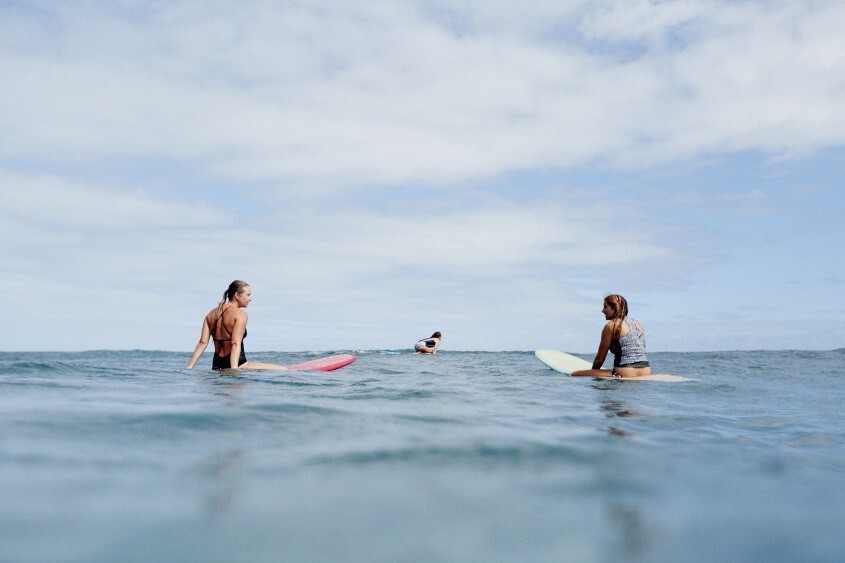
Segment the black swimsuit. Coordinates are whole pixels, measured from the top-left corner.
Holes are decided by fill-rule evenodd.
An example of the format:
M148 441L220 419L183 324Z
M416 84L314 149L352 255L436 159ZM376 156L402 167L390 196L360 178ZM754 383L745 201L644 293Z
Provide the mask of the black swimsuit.
M227 342L231 342L231 333L230 335L230 339L222 340L215 339L215 353L214 351L212 370L231 369L230 354L223 356L218 355L218 343ZM238 364L239 367L247 362L244 346L242 342ZM215 333L216 331L217 325L222 319L223 315L222 313L215 324ZM247 335L246 328L244 331L243 339L245 339Z

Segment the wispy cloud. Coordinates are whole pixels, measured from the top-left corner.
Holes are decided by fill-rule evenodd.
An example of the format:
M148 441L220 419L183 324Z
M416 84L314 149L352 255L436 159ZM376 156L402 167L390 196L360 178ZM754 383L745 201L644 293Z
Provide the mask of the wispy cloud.
M759 149L778 153L807 150L843 141L842 75L836 71L845 43L833 22L845 20L844 8L799 2L786 4L674 2L585 3L578 9L519 9L517 3L498 3L480 26L458 36L414 3L345 6L330 3L308 8L262 3L181 3L145 10L90 4L79 12L54 5L37 19L7 8L5 28L22 27L28 34L14 33L5 43L3 66L9 71L3 90L6 137L4 153L21 157L61 160L148 155L193 160L199 169L233 177L346 185L352 177L360 182L386 184L419 181L453 181L537 166L573 166L599 157L647 163L709 151ZM574 33L556 37L556 26L572 27ZM514 31L502 32L513 18L521 22ZM480 5L469 12L475 16L489 11ZM636 56L616 56L631 49Z

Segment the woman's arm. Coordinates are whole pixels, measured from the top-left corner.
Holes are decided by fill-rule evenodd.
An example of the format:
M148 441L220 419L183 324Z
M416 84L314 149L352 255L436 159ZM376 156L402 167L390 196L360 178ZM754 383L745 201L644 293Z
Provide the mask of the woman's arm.
M600 369L605 360L611 344L614 332L613 331L612 323L608 322L603 329L598 350L592 365L591 369L573 371L570 376L585 376L602 377L611 374L611 370Z
M239 366L239 362L242 346L242 342L247 323L247 313L238 309L238 314L236 314L233 326L231 332L231 338L230 365L231 369L237 369Z
M210 339L210 331L208 319L207 316L203 321L201 336L196 346L192 356L187 366L187 369L192 369L207 347Z
M600 369L602 366L605 360L611 344L613 332L611 325L611 323L607 323L603 329L598 350L592 365L592 369Z

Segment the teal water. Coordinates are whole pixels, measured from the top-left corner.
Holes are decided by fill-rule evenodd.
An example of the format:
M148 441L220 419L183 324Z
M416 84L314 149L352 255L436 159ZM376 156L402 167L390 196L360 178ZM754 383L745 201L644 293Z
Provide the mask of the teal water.
M333 373L246 372L236 378L201 369L185 370L188 354L150 352L0 353L0 561L680 561L840 561L845 553L845 415L845 350L650 354L655 370L700 379L683 383L612 381L565 377L548 370L529 353L444 352L430 358L391 351L360 352L358 362ZM288 364L342 351L315 354L251 353L250 359Z

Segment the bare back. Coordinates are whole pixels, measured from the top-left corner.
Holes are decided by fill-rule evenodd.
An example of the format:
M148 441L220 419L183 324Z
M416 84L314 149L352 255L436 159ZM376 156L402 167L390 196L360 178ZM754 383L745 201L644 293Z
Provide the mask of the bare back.
M230 354L232 347L232 336L236 322L241 316L244 317L247 315L236 306L225 306L219 317L217 315L217 308L211 310L206 317L206 323L214 343L215 350L220 357ZM246 335L246 330L244 329L244 338Z

